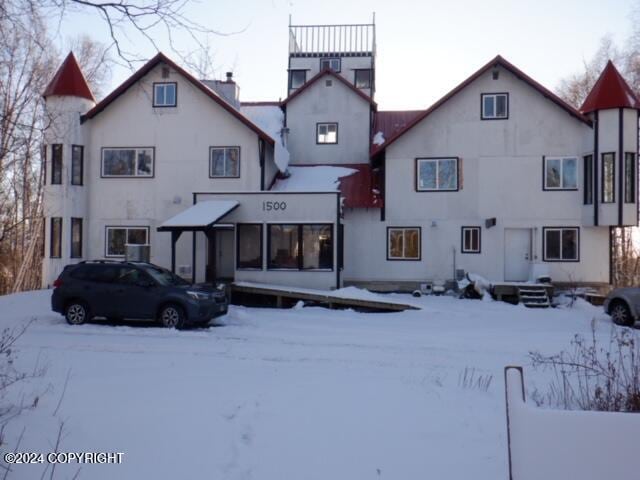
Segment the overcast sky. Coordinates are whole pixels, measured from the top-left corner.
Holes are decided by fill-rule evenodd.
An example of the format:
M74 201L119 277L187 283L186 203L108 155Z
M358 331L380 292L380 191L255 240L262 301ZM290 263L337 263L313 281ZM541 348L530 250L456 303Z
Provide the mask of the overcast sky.
M359 2L343 0L256 0L212 1L202 0L189 6L186 13L202 24L222 32L242 31L231 36L212 36L211 41L218 78L222 78L226 70L232 70L241 89L241 100L276 100L286 95L289 13L293 16L293 24L369 23L375 11L377 44L377 100L380 109L426 108L496 55L500 54L547 87L555 89L562 78L579 70L583 60L590 58L597 49L602 36L609 34L621 44L630 32L630 14L638 0L552 0L518 1L510 0L454 1L394 0ZM57 42L62 49L66 38L82 33L87 33L102 41L109 41L106 27L94 16L74 14L66 16L58 31ZM134 35L128 48L148 57L155 53L152 47ZM174 42L180 49L191 50L196 47L187 35L178 35ZM119 67L113 72L112 88L116 88L131 72ZM158 30L155 36L162 49L170 56L175 56L169 49L165 35Z

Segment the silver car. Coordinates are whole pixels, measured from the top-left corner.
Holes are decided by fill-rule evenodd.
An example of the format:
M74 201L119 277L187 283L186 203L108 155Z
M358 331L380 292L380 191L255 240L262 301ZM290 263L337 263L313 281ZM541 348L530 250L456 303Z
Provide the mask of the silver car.
M640 312L640 288L636 287L628 287L615 289L609 293L603 305L605 312L609 314L615 324L623 326L633 326L638 319Z

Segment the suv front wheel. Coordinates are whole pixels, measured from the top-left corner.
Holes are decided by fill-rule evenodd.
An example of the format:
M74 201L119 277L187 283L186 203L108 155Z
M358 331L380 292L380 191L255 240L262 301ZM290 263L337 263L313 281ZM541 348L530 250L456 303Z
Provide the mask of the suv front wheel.
M630 311L628 306L624 301L618 300L613 303L610 308L609 312L613 322L617 325L624 326L633 326L634 322Z
M164 305L160 311L159 316L159 320L162 326L168 328L179 328L183 326L185 318L184 310L179 306L174 304Z
M87 306L81 302L75 301L68 304L65 311L65 317L67 322L72 325L80 325L84 323L88 320L89 316L89 312Z

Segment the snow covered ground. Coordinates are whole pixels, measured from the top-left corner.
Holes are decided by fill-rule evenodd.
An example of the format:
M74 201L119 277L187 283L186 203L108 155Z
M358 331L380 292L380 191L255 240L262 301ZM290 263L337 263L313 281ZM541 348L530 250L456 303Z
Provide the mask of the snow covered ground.
M124 452L122 465L83 465L79 478L100 479L180 478L185 479L405 479L422 478L494 480L507 477L507 461L503 369L507 364L527 364L530 349L553 353L565 348L575 333L589 334L594 318L598 333L608 338L612 323L602 310L580 301L573 309L534 310L502 303L437 297L389 296L421 303L423 310L398 313L370 314L310 308L275 310L234 307L209 330L172 331L154 327L101 325L68 326L60 315L49 312L49 291L41 291L0 297L0 317L4 326L17 325L31 318L37 319L19 342L19 367L30 370L38 359L49 366L46 377L28 384L25 391L50 387L35 409L24 414L13 423L7 435L11 444L25 426L20 451L52 451L60 420L66 423L60 451ZM464 387L459 379L465 368L494 377L488 391ZM39 479L44 466L22 465L8 478ZM545 373L524 370L528 388L545 386ZM55 478L72 478L78 466L57 466ZM58 413L54 415L69 370L70 379Z

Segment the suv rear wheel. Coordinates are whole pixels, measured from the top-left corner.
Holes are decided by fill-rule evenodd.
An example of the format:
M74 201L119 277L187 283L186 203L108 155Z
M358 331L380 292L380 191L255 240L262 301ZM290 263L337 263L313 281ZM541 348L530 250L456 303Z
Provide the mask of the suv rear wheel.
M71 301L67 306L65 310L65 317L67 322L72 325L80 325L86 322L89 318L89 311L87 306L83 302L77 301Z
M170 304L162 307L159 316L159 320L162 326L168 328L179 328L183 326L185 318L184 310L179 306L174 304Z
M627 304L623 301L619 300L614 302L611 306L609 310L612 320L616 325L625 326L633 326L634 320L629 309Z

